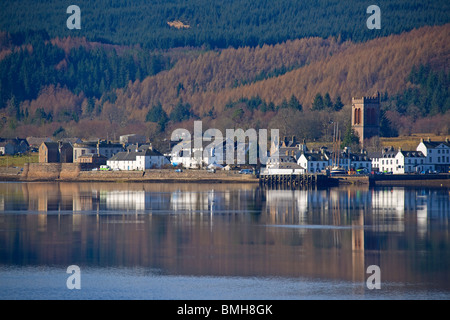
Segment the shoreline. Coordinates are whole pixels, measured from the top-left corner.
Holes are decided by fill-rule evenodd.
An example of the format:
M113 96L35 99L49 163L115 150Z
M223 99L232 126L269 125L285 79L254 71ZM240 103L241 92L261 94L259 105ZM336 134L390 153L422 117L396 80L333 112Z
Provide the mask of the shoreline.
M146 183L227 183L260 184L260 178L254 175L239 174L237 171L218 171L214 173L207 172L206 170L185 170L182 172L177 172L173 169L156 169L144 171L89 171L81 170L80 164L31 164L22 169L11 167L10 168L0 167L0 181L7 182L85 182ZM416 175L410 174L400 175L360 176L336 176L339 186L351 185L360 186L368 185L370 186L403 187L413 186L436 187L450 188L450 174Z

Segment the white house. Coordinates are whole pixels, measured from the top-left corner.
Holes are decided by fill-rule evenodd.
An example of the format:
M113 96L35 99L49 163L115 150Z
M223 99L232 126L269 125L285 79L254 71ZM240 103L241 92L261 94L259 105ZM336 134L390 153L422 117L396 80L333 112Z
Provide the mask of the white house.
M381 153L373 154L371 155L372 159L372 168L374 169L378 169L379 172L394 172L394 169L396 165L395 157L396 157L398 151L396 151L392 148L387 148L389 149L384 149Z
M432 169L432 165L426 164L426 158L421 151L403 151L400 149L396 155L395 160L395 164L393 169L393 173L396 174L415 173L419 173L423 171Z
M150 148L144 151L134 151L120 152L115 155L108 160L107 159L107 164L111 169L116 170L121 170L125 171L136 170L142 171L155 168L160 168L165 165L170 163L168 159L156 150Z
M290 155L284 155L278 156L275 152L275 154L268 158L265 169L261 172L264 174L302 174L306 173L306 169L297 163L295 157Z
M405 151L400 148L399 150L395 151L391 148L389 149L385 149L381 154L377 155L373 155L372 162L373 168L377 168L381 172L390 172L394 174L417 173L428 170L432 170L433 166L427 163L425 155L420 151Z
M186 168L197 168L206 167L212 164L224 165L227 164L243 164L248 161L247 154L253 145L246 143L240 143L234 142L229 139L213 139L209 141L200 138L197 140L183 140L174 147L170 156L172 165L176 166L181 165ZM232 155L228 155L229 150L227 148L231 146Z
M448 138L446 138L445 141L431 141L430 139L424 140L422 139L418 146L417 146L416 150L422 152L426 158L426 163L434 166L433 170L436 170L440 172L448 172L450 165L450 142Z
M136 154L137 170L143 170L155 168L160 168L166 165L170 164L170 162L168 158L167 158L158 151L150 147L150 148L143 152L139 152Z
M330 154L323 149L320 153L310 152L302 152L300 156L298 157L297 164L304 168L307 173L318 173L322 171L327 169L330 165Z

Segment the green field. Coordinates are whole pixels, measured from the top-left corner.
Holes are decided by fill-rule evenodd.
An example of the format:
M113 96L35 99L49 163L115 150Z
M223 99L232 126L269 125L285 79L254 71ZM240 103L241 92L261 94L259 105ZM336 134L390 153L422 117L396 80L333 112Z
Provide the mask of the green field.
M11 156L7 155L3 156L0 156L0 167L23 167L25 163L35 163L39 162L39 154L37 153L30 153L32 154L21 155L17 155Z

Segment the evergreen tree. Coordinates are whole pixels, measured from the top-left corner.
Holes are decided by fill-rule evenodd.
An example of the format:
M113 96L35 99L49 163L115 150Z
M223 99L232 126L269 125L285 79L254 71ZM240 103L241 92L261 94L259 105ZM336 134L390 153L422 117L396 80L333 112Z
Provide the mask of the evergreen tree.
M288 103L289 108L296 110L302 111L303 108L298 99L297 99L295 95L292 95Z
M314 99L312 106L312 110L316 111L323 110L324 108L324 103L322 95L319 93L317 93Z
M323 105L324 109L328 109L329 110L333 109L333 103L330 96L328 92L324 95L323 100Z
M342 103L341 98L342 97L338 96L334 105L334 109L335 111L339 111L343 108L344 104Z
M146 120L147 122L151 122L158 123L160 127L160 131L164 131L166 126L169 119L166 112L164 111L160 102L159 102L149 110L146 116Z

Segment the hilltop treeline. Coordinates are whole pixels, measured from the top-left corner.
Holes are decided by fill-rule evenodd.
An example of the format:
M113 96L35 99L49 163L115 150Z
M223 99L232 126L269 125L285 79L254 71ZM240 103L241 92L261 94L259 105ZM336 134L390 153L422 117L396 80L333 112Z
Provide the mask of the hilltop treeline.
M355 42L366 41L378 37L397 34L427 25L441 25L450 22L448 14L450 6L447 0L379 0L376 4L381 8L382 24L381 30L370 30L365 26L369 15L365 10L373 3L356 0L341 1L329 0L304 1L292 0L280 0L276 1L260 0L189 0L155 0L151 1L141 0L130 1L126 0L77 0L76 4L81 8L81 30L71 31L66 28L66 21L69 16L66 12L69 2L57 0L40 1L30 0L3 0L0 4L0 29L19 34L29 30L45 30L52 38L71 36L85 37L89 40L107 43L131 45L139 44L148 49L164 49L189 46L212 48L220 48L271 45L290 40L306 37L336 37L343 41L348 40ZM168 22L180 21L189 28L178 29L169 26Z

